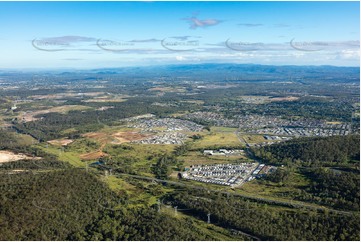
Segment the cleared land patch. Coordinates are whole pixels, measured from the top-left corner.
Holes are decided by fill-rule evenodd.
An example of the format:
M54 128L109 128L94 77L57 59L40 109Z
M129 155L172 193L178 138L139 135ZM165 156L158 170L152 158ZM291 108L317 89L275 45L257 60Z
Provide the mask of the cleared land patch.
M99 142L102 143L107 143L108 139L109 139L109 135L107 133L103 132L89 132L91 133L86 133L82 135L84 137L94 139Z
M135 141L141 140L150 136L152 136L147 134L142 134L136 131L121 131L114 133L110 133L110 131L102 131L104 132L98 131L100 132L92 132L81 135L84 137L93 139L102 144L120 144Z
M154 87L149 89L147 90L149 91L154 91L169 92L184 92L186 91L185 88L179 87Z
M272 102L285 101L294 101L299 99L299 97L289 96L287 97L278 97L270 98L271 103Z
M65 105L63 106L54 107L44 110L40 110L32 112L26 112L22 114L20 114L18 118L23 121L25 122L29 122L34 121L40 119L36 117L35 116L54 112L64 114L68 113L70 111L79 111L84 110L91 109L91 107L80 105Z
M14 152L8 151L0 151L0 163L12 162L15 161L21 160L25 160L42 159L39 157L34 157L23 154L22 153L16 154Z
M92 152L80 155L80 158L83 160L93 160L98 159L102 157L107 156L107 154L101 151L95 151L93 152Z
M53 145L64 146L65 146L73 142L75 140L69 139L57 139L55 140L51 140L47 142L51 144Z
M124 102L128 100L127 98L123 97L111 97L106 96L102 97L97 97L81 101L84 102L95 102L100 103L117 102Z
M62 93L43 95L36 95L30 96L30 98L35 99L43 100L44 99L52 99L50 100L57 99L63 99L69 97L80 97L85 96L92 97L105 94L103 93L105 92L93 92L81 93L69 92L65 92L67 93Z
M197 149L201 148L214 147L239 147L243 145L240 141L235 133L227 132L216 132L218 133L213 133L205 134L202 138L198 140L193 143L192 148Z
M141 134L137 132L126 131L124 132L118 132L112 135L110 135L118 140L118 142L113 142L111 143L119 144L127 142L129 142L141 140L145 138L149 137L149 135Z
M291 96L283 97L279 97L261 96L249 96L245 95L247 96L241 96L239 97L242 102L250 104L262 104L272 102L293 101L295 101L299 99L299 97Z
M248 143L255 144L265 142L271 142L267 140L266 140L263 135L252 135L241 134L241 137Z

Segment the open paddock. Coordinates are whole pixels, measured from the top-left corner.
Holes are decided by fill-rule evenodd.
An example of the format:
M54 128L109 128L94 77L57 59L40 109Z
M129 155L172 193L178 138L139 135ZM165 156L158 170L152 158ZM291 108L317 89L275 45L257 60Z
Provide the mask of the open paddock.
M240 147L244 145L245 144L241 143L236 134L231 132L227 132L205 133L205 132L200 134L203 136L201 139L195 141L193 145L192 146L193 149L205 148L214 147Z

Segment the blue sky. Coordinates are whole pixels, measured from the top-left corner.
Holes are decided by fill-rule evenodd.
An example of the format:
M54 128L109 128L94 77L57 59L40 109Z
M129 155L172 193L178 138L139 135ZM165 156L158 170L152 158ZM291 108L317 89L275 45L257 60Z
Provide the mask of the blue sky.
M318 65L359 66L360 7L358 2L0 2L0 21L1 25L0 40L0 68L92 68L166 64L203 63L215 62L220 63L246 63L288 65Z

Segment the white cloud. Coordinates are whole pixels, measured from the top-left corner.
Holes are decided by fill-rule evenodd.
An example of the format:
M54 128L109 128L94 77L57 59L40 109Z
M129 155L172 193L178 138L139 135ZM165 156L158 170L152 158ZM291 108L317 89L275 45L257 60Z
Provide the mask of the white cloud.
M183 56L176 56L176 60L179 61L184 61L187 59Z
M196 17L190 17L192 18L188 18L182 19L188 21L190 23L190 27L191 29L195 29L199 27L203 28L217 25L222 22L221 20L213 19L207 19L201 20Z

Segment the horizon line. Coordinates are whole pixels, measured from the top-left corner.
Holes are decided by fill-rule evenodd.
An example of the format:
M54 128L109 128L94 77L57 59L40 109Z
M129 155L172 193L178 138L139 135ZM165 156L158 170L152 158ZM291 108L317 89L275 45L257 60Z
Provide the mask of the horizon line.
M85 71L96 70L107 69L111 69L134 68L144 68L155 67L153 68L164 66L173 66L196 65L205 65L209 64L216 65L252 65L267 66L290 67L329 67L352 68L359 68L360 70L360 65L356 66L336 65L324 64L320 65L310 64L303 64L299 65L295 64L269 64L247 63L231 63L227 62L223 63L211 62L205 62L203 63L181 63L173 64L175 63L163 64L138 65L125 66L111 67L92 67L86 68L68 67L42 68L34 67L12 68L1 68L0 66L0 71L31 71L29 70L48 71L64 70Z

